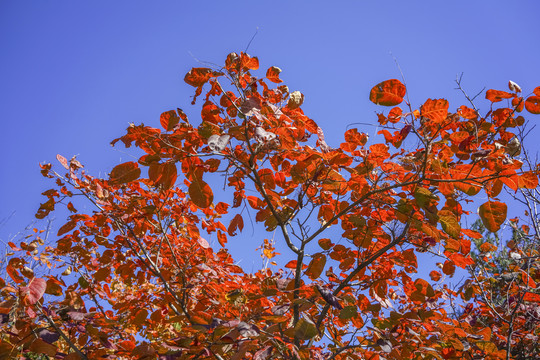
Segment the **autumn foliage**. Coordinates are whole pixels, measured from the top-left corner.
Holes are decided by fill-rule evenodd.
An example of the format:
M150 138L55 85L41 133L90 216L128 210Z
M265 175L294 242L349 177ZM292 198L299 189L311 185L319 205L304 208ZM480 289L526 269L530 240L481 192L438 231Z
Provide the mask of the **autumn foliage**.
M477 209L486 230L499 232L511 210L502 196L504 188L514 193L538 188L538 168L519 159L525 117L540 113L540 86L526 97L517 84L510 82L509 91L487 90L488 109L483 116L472 102L455 108L446 99L429 99L416 109L404 99L407 87L397 79L380 82L371 89L369 100L384 107L375 121L385 142L375 143L355 127L346 130L342 144L328 144L319 125L302 112L304 95L283 85L278 67L270 67L263 78L254 76L260 61L247 54L230 53L222 68L193 68L183 79L196 90L192 101L202 103L200 119L192 122L181 109L165 111L154 126L132 125L112 145L138 148L140 159L116 165L105 180L89 175L75 158L57 157L61 171L42 163L42 174L56 182L35 216L41 219L64 204L71 213L52 241L46 243L39 232L21 244L10 243L11 255L6 261L4 278L0 278L1 295L0 356L19 359L29 355L63 359L374 359L503 359L512 356L513 344L538 339L538 328L526 322L532 312L540 316L540 295L535 288L540 276L539 267L519 268L517 261L508 271L517 273L515 282L494 283L471 252L473 240L481 239L483 234L464 225ZM249 273L235 262L227 250L228 241L246 241L254 248L258 246L265 261L259 270ZM512 312L504 301L494 304L484 301L487 290L506 292L520 308ZM454 288L445 280L466 268L475 276ZM522 247L514 253L536 260L538 249ZM250 235L253 227L267 232L259 239ZM486 244L483 255L492 250Z

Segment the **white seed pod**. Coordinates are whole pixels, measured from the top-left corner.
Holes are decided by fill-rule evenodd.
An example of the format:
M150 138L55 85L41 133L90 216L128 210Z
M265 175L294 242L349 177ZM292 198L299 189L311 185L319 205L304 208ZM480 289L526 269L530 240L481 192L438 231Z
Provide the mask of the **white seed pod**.
M514 157L520 155L521 151L521 144L518 138L514 136L508 143L506 147L506 151L509 156Z
M256 139L259 143L266 143L275 139L276 138L276 134L269 132L265 131L262 127L256 127L255 131L255 135Z
M299 107L303 104L304 100L304 95L299 91L295 91L291 93L290 94L288 104L287 104L290 109L295 109Z
M516 83L510 80L508 84L508 86L511 92L512 91L517 93L521 93L522 91L519 85Z
M208 145L210 149L214 152L220 152L224 150L227 145L229 141L230 137L229 135L218 135L214 134L209 137L208 141Z

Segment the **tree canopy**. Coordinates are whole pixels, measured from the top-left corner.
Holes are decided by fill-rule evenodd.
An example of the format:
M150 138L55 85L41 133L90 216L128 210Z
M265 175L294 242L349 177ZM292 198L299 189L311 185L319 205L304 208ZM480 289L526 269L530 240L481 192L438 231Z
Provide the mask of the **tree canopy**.
M42 220L63 204L71 214L53 239L44 240L43 229L19 244L9 243L11 250L1 282L0 356L18 358L96 359L101 358L146 359L504 359L534 354L539 330L540 308L537 225L529 203L529 223L521 224L518 218L508 219L510 198L503 196L505 188L526 203L533 200L538 187L538 168L525 153L526 117L540 113L540 87L524 90L510 80L507 91L489 89L485 95L488 108L483 114L463 90L466 105L451 108L446 99L428 99L416 110L408 100L406 86L398 79L384 80L370 89L369 99L382 107L375 120L385 143L375 143L356 128L347 129L341 144L328 144L322 128L301 110L305 95L284 85L278 67L271 66L263 77L256 77L259 60L245 53L230 53L221 68L193 68L183 79L196 90L191 104L202 103L200 119L192 122L180 108L161 113L159 125L132 124L112 145L138 148L140 158L114 166L107 179L91 176L77 159L57 155L61 168L42 163L42 175L55 181L35 216ZM236 263L226 247L230 239L247 237L244 227L253 221L267 236L257 240L265 263L250 273ZM496 245L488 233L497 233L504 224L511 224L513 239ZM469 278L453 288L446 280L459 270ZM466 227L476 208L482 225ZM428 257L435 259L433 270L423 263Z

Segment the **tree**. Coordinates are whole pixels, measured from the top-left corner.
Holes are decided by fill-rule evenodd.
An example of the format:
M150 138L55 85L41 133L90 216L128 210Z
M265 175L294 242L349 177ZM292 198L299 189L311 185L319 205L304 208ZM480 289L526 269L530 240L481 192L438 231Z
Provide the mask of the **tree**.
M470 240L481 237L479 232L461 227L462 220L469 212L467 206L480 192L489 199L479 207L483 225L496 232L506 219L507 205L498 198L502 188L537 189L538 169L525 166L515 157L515 130L524 126L523 109L539 114L540 87L525 99L516 84L510 82L510 92L490 90L485 94L492 106L483 118L477 110L464 105L450 113L447 99L429 99L417 110L405 98L406 86L393 78L371 88L370 100L391 110L377 115L385 143L368 144L368 135L353 128L346 131L339 147L327 145L322 129L302 111L303 95L281 84L279 67L269 67L264 78L257 78L251 73L259 68L258 58L231 52L222 68L193 68L184 78L195 90L193 105L205 89L200 122L192 123L181 109L164 112L159 119L163 129L142 125L130 125L125 135L111 142L143 150L138 162L125 162L114 167L106 180L88 175L79 160L57 156L66 173L54 171L51 164L41 164L43 176L55 179L56 187L47 191L36 216L43 219L61 203L72 213L58 231L58 241L42 245L37 237L28 243L10 244L13 252L2 280L2 332L0 351L6 357L40 356L68 359L121 358L307 359L460 358L468 351L473 357L495 345L491 358L505 358L507 349L499 349L489 336L477 337L489 327L478 328L459 321L448 309L460 293L441 282L441 273L434 269L427 280L418 270L418 258L430 253L442 258L441 269L446 276L474 264ZM274 239L260 239L262 253L268 265L250 274L235 264L226 247L230 237L239 236L250 216ZM289 260L282 268L270 266L279 250ZM91 211L78 211L80 196L95 209ZM27 266L31 260L44 266L39 276ZM217 181L224 178L227 191L216 194ZM216 237L221 248L213 249L206 238Z

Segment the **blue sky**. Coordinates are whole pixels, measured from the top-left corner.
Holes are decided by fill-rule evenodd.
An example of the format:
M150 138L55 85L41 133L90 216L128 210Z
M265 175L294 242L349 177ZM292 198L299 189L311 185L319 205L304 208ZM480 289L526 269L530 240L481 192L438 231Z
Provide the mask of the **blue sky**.
M122 135L130 122L159 126L160 112L182 107L194 122L200 109L189 104L193 89L182 81L184 74L200 60L221 64L228 53L243 51L257 30L248 52L259 57L262 69L275 65L283 69L282 77L291 90L300 90L305 96L304 111L321 125L331 146L339 144L348 125L355 122L375 123L377 107L367 99L371 87L382 80L401 77L393 58L397 59L404 74L413 106L419 106L428 98L448 98L452 110L465 102L453 83L457 75L464 72L463 85L472 95L485 87L505 90L508 80L513 80L527 92L540 85L540 28L538 21L540 1L338 1L114 1L23 1L5 0L0 3L0 108L2 129L0 187L0 239L5 242L33 220L35 211L43 200L40 193L52 185L39 174L38 162L56 163L57 152L69 158L75 154L93 176L106 176L115 164L131 159L121 146L110 148L109 141ZM530 137L529 148L538 150L536 130ZM363 130L373 134L375 128L367 126ZM529 116L531 122L539 121L538 117Z

